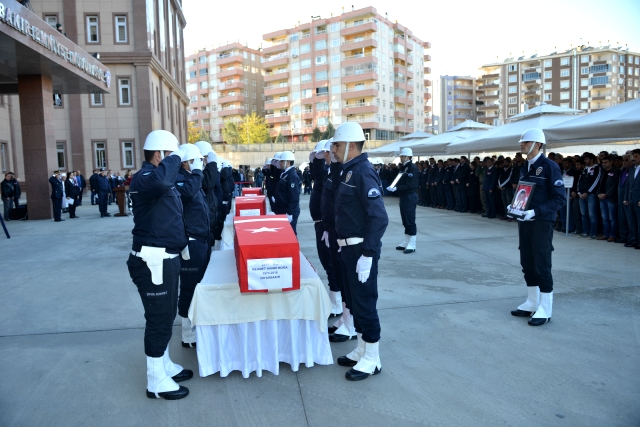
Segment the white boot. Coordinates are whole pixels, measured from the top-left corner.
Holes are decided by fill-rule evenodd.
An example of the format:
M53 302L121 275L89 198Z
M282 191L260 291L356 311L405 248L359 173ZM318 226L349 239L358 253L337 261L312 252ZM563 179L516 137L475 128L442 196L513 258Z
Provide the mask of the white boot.
M414 234L413 236L409 236L409 239L404 252L406 254L410 253L415 252L416 248L416 237Z
M154 358L147 356L147 377L148 383L147 388L148 396L151 397L160 398L159 393L177 391L181 388L165 371L165 365L164 356L162 357ZM164 355L169 355L166 351Z
M362 334L358 332L357 337L357 347L345 356L349 359L356 362L359 362L365 352L365 346L366 344L362 338Z
M527 286L528 294L527 300L522 305L518 306L518 310L530 312L536 312L538 308L540 301L540 288L537 286Z
M377 374L381 369L381 364L379 356L379 342L373 343L365 342L365 350L364 354L353 368L354 370L368 374L373 375Z
M344 322L346 317L350 314L347 308L346 307L346 303L342 301L342 314L340 317L332 326L336 328L336 331Z
M340 292L336 292L330 291L330 299L332 303L331 315L334 316L339 316L343 313L341 293Z
M410 236L406 234L405 233L403 242L402 242L395 248L398 250L405 250L409 242L410 238Z
M552 315L553 292L549 293L540 293L540 303L535 313L529 323L535 325L542 324L547 322L551 319ZM534 321L534 319L542 319L545 321Z
M342 316L342 323L334 333L336 335L342 335L346 336L350 338L356 336L356 333L354 324L353 317L350 313L349 309L345 307Z
M183 367L179 365L172 362L170 358L169 351L168 346L164 353L162 358L164 365L164 369L168 377L173 377L183 371Z
M191 323L190 318L182 318L182 339L183 347L194 347L196 342L196 338L195 327Z

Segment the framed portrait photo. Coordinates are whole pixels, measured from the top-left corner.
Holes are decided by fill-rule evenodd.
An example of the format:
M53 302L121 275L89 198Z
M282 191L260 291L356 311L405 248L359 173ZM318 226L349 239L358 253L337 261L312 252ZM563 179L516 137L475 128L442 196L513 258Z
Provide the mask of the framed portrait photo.
M520 181L517 186L511 204L507 206L507 216L514 219L524 219L527 210L529 210L530 201L536 184L530 182Z

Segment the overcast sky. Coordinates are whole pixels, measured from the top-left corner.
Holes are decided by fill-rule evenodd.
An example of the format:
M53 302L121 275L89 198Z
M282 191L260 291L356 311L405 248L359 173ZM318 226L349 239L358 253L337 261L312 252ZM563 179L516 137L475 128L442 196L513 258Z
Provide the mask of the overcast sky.
M294 27L298 22L309 22L312 15L324 18L340 14L343 6L349 12L352 4L357 9L373 5L380 14L388 13L389 20L396 21L412 30L418 38L432 43L431 79L435 84L439 75L476 75L481 65L512 56L537 53L546 54L580 44L603 45L627 45L631 51L640 52L640 0L544 0L528 1L500 0L472 1L468 0L431 2L417 1L374 1L370 3L352 3L334 0L314 1L277 1L209 2L184 0L183 7L187 22L184 33L186 53L190 54L199 49L235 41L257 48L263 42L262 35L277 30Z

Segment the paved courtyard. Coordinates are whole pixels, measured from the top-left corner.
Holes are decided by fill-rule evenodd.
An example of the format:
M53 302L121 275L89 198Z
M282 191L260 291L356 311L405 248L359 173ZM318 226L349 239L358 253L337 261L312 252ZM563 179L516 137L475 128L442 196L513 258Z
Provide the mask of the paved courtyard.
M418 250L409 256L393 249L403 236L397 199L385 198L390 224L384 237L379 280L379 306L382 328L380 349L383 368L381 375L356 383L346 381L340 365L301 367L296 374L285 364L277 377L268 372L244 380L238 371L226 377L198 377L195 351L181 348L177 320L171 345L172 359L197 373L195 378L185 383L192 393L185 399L173 402L147 399L145 395L146 365L143 349L143 311L139 297L124 265L131 243L132 218L100 218L97 206L79 206L77 220L8 222L12 239L0 238L0 426L517 426L640 426L640 252L617 244L555 234L554 273L556 288L552 323L536 328L527 326L526 319L512 317L509 312L524 300L526 291L519 264L517 224L418 207ZM298 231L303 253L321 270L315 249L313 224L308 213L308 196L304 196ZM353 342L332 344L334 360L351 350Z

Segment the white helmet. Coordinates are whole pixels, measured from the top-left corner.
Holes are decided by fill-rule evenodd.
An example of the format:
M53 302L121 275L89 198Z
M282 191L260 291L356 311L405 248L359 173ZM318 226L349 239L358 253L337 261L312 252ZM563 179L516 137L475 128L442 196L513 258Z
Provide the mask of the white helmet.
M274 158L267 158L265 162L265 165L270 165L273 159Z
M546 144L546 140L544 132L540 129L536 128L532 128L525 131L520 138L519 143L526 142L536 142Z
M411 148L405 147L406 148L402 148L402 149L400 152L399 156L413 156Z
M163 130L155 130L148 134L145 141L143 148L146 151L177 151L179 143L176 137L170 132Z
M217 163L219 162L217 154L213 151L211 151L207 154L203 156L209 157L207 156L211 155L212 159L208 161L215 163Z
M326 150L325 146L327 141L325 140L320 140L316 145L313 151L317 153L322 151L326 151Z
M327 151L331 151L331 145L333 142L333 138L330 138L330 139L326 141L324 150Z
M380 165L384 164L381 158L377 157L372 157L374 158L369 158L369 161L374 165Z
M333 137L333 142L358 142L365 141L365 138L363 130L359 123L353 122L347 122L342 124L337 128Z
M214 151L212 148L211 144L205 141L199 141L194 143L194 145L198 147L203 157L208 155L209 153Z
M280 157L282 153L280 152L276 152L273 157L273 160L278 161L280 160Z
M203 156L200 150L196 145L192 144L182 144L179 148L186 153L186 154L182 160L183 161L189 161L198 158L202 158Z
M295 157L293 153L290 151L285 151L281 153L279 160L284 161L295 161Z

